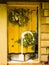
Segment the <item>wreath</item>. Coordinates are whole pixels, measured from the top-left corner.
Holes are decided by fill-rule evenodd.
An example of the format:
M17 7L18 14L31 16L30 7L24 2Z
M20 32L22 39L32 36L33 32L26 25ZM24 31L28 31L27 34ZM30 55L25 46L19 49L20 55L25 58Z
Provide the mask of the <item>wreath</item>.
M11 23L16 24L18 24L20 26L24 26L26 23L27 25L27 23L29 20L29 11L31 10L27 9L13 9L15 10L10 10L8 17Z
M34 37L35 36L33 36L29 33L28 33L24 35L23 44L24 47L26 47L30 45L34 45L35 40Z
M23 46L25 47L29 47L27 46L32 45L32 50L34 45L35 46L37 42L36 40L37 40L36 36L37 38L36 33L33 33L33 36L29 33L28 33L24 35L23 42ZM15 41L21 44L21 39L17 39L19 40Z

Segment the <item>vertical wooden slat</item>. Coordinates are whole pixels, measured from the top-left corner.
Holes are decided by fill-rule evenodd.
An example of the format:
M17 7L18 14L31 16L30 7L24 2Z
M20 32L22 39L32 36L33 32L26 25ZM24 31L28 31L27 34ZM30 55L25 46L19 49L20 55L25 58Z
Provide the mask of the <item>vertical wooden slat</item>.
M0 4L0 65L7 65L7 11L6 4Z
M40 9L41 10L39 5L38 10L38 60L40 63L40 51L41 53L40 44L40 27L41 17L40 13L41 13Z

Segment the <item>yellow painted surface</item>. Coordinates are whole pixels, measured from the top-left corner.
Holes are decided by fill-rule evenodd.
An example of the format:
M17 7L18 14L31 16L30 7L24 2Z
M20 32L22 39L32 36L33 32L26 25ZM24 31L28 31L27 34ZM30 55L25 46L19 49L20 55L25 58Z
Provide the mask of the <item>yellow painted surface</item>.
M23 31L24 32L28 30L31 31L36 32L36 11L33 11L31 15L29 16L30 18L30 20L29 20L27 25L22 27L17 26L19 25L14 25L11 23L10 22L8 19L8 44L9 46L8 45L9 49L9 53L20 53L21 51L21 45L19 43L15 42L15 41L19 39ZM28 46L28 48L24 48L23 51L24 53L29 52L34 52L34 50L31 50L31 46ZM14 45L14 47L11 46ZM10 9L10 8L9 7L9 9ZM35 10L36 10L36 9L35 8ZM13 39L13 40L12 41L12 39Z

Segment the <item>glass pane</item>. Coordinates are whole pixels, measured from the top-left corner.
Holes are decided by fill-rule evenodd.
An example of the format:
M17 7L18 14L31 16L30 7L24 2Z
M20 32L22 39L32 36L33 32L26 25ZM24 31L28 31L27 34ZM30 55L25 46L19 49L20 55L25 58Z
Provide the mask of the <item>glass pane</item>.
M11 5L11 7L8 7L8 61L25 61L30 62L28 61L33 61L33 60L38 58L38 32L37 27L38 29L37 24L37 23L38 19L37 21L38 17L37 19L38 15L37 12L37 8L32 8L34 9L27 7L29 8L20 8L14 7L14 9Z

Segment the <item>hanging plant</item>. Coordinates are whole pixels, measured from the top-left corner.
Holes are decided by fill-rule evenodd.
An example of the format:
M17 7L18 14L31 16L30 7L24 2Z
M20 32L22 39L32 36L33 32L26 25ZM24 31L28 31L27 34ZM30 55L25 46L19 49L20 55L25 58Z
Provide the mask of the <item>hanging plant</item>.
M34 40L35 42L34 36L33 36L29 33L28 33L24 35L23 43L24 47L27 47L29 45L34 45Z
M29 20L29 11L31 10L27 9L13 9L15 10L11 10L9 13L8 17L11 23L16 24L20 25L18 26L22 26L26 25Z
M23 44L24 47L28 47L30 45L34 46L36 43L36 33L33 33L33 37L30 33L28 33L24 35ZM21 44L21 39L17 39L19 40L15 42L17 42ZM33 49L33 48L32 47L32 49Z

